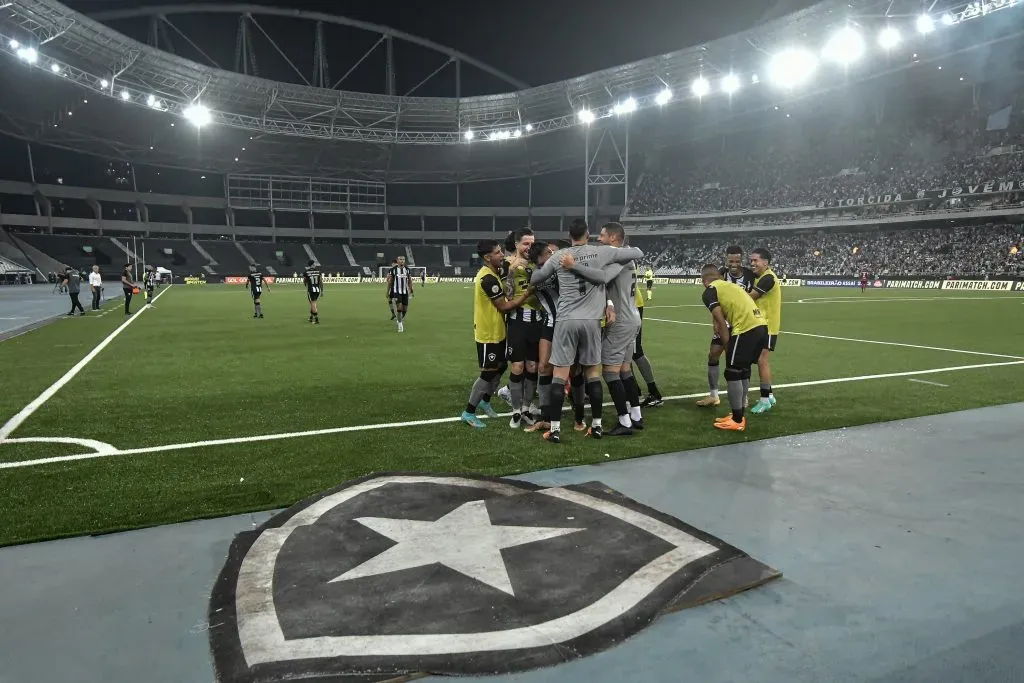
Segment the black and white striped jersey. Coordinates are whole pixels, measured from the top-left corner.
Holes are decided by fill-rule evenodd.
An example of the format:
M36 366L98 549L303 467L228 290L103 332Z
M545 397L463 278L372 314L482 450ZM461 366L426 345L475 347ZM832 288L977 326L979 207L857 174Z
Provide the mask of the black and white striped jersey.
M536 290L536 295L544 312L544 324L548 327L554 328L556 317L557 305L559 293L558 288L557 279L553 278L540 288Z
M303 279L308 293L314 294L318 294L322 293L322 286L323 286L321 270L317 267L307 267L303 274Z
M411 282L412 276L408 267L400 266L393 266L389 274L390 280L390 293L393 295L407 295L411 293Z

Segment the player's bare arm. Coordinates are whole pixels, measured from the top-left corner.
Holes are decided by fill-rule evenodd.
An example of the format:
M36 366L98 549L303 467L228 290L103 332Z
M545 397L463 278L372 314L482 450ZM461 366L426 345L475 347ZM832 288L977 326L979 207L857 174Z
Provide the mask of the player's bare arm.
M535 292L535 287L531 286L519 296L510 300L500 296L490 300L498 311L504 313L519 307Z
M534 271L530 280L530 285L538 286L554 277L560 264L560 258L553 258L561 252L555 252L545 263L542 267Z
M722 346L727 348L730 336L730 330L723 313L721 306L716 306L711 312L713 320L713 325L716 333L722 341Z

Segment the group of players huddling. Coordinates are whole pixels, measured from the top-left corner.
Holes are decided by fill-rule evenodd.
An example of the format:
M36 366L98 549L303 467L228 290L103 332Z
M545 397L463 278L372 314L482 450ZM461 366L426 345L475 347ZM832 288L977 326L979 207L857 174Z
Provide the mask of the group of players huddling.
M625 246L625 229L617 222L603 225L596 245L591 245L587 223L579 218L570 225L570 242L547 243L536 240L529 227L514 232L503 245L493 240L481 240L476 247L483 264L473 281L474 331L480 373L472 387L461 421L478 429L486 426L475 413L498 417L490 401L494 394L504 397L513 410L509 427L542 432L545 441L557 443L561 440L561 414L567 394L574 409L574 429L596 439L603 437L603 377L615 408L618 423L606 433L610 436L629 436L645 428L641 407L661 405L663 399L642 348L643 293L638 290L638 262L644 252ZM742 249L729 247L726 268L711 264L702 267L703 301L711 313L715 330L708 361L709 396L697 403L702 406L719 406L718 377L721 356L725 353L730 414L715 421L715 428L743 432L751 365L758 364L761 398L751 411L760 414L775 406L768 355L774 350L780 325L781 288L770 268L770 254L762 248L752 251L749 269L742 266ZM642 402L631 364L636 363L648 386L648 396ZM649 299L653 289L653 271L644 272ZM591 427L584 423L585 402L591 406ZM510 369L509 385L498 390L505 369ZM539 396L539 408L534 402L535 390Z

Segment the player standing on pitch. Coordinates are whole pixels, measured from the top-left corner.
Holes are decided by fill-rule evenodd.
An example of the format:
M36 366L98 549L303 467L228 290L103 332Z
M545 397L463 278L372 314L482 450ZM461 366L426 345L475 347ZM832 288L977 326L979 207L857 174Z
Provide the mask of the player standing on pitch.
M755 273L749 268L743 266L742 261L743 252L741 246L733 245L727 248L725 256L726 265L718 270L724 281L741 286L745 291L750 292L755 280ZM696 405L703 407L712 407L720 405L719 392L719 381L720 359L725 347L723 340L717 335L717 328L710 343L708 358L707 371L709 390L709 396L697 401Z
M323 283L322 274L318 264L313 260L309 260L306 268L303 273L303 281L307 291L307 297L310 305L309 322L317 325L320 323L318 315L318 301L323 291Z
M257 265L250 265L250 272L247 282L247 286L253 299L254 307L254 313L253 318L264 318L261 303L261 298L266 281L263 273L259 270Z
M702 269L701 276L705 288L701 299L711 313L716 334L724 343L727 367L725 372L731 415L716 419L714 425L717 429L733 431L744 431L746 427L745 413L746 399L751 372L750 368L759 358L762 350L768 345L768 328L756 302L738 285L723 280L718 267L713 264L706 264Z
M750 263L756 278L749 295L755 300L767 323L769 336L766 348L760 353L757 363L758 367L761 399L750 411L755 414L761 414L771 409L776 403L772 388L772 377L770 365L770 354L775 350L781 326L781 306L782 302L781 287L775 274L770 267L771 255L766 248L757 248L751 253Z
M395 301L397 312L397 331L400 333L404 331L404 321L409 303L409 299L413 294L413 288L411 271L405 265L405 256L399 256L396 260L396 265L392 267L386 279L386 293L389 299Z
M149 305L153 307L153 301L155 297L155 292L156 286L160 279L160 275L158 270L158 266L153 265L150 270L146 272L144 276L145 292L145 297Z

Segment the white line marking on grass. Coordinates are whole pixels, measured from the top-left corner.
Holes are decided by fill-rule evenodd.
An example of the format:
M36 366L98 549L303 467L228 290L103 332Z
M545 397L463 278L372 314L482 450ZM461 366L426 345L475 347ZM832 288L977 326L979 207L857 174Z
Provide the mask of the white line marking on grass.
M0 445L24 443L54 443L78 445L94 449L98 453L114 454L119 451L116 447L108 443L86 438L60 437L25 437L19 438L0 439Z
M119 326L72 368L0 428L0 443L7 439L16 429L48 400L68 383L112 341L144 312L151 307L147 304ZM153 299L154 302L173 286L171 284Z
M911 378L908 381L922 384L947 388L949 387L949 385L940 383L923 380Z
M12 469L115 456L134 455L193 449L215 446L271 441L346 433L454 423L459 422L461 417L447 417L403 422L349 426L324 429L219 439L119 450L115 452L90 453L12 462L0 462L0 469ZM1018 365L1024 365L1024 360L938 368L890 373L827 379L773 385L773 389L795 388L940 373L967 370ZM666 397L666 401L700 398L706 396L706 392ZM498 414L499 419L510 416L509 412ZM0 439L0 445L6 442Z
M920 297L861 298L853 296L850 297L816 297L800 299L794 302L784 302L788 303L812 304L821 303L847 303L851 302L864 303L872 303L896 301L965 301L988 300L1013 300L1014 296L992 296L972 297L950 296Z
M957 349L912 344L906 343L859 339L784 330L779 333L781 337L792 335L798 336L869 344L884 345L955 353L1020 360L1024 360L1022 356ZM705 323L664 319L649 317L645 321L654 321L678 324L711 327L711 323Z

